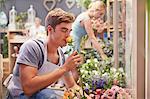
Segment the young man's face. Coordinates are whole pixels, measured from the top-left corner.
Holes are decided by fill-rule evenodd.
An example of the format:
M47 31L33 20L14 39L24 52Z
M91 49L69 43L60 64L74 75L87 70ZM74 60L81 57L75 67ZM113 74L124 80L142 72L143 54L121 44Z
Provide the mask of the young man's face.
M55 29L54 29L52 34L53 36L53 40L55 40L55 43L62 47L62 46L66 46L67 42L66 43L66 38L69 36L72 29L71 28L72 23L62 23L58 25L56 25Z

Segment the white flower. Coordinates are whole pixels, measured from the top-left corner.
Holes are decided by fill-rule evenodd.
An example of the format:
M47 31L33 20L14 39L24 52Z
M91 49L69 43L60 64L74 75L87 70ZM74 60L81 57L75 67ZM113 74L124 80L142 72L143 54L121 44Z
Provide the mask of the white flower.
M118 71L123 72L124 72L123 69L124 68L119 68Z
M93 73L96 75L98 75L98 71L94 70L93 69Z
M89 75L90 74L93 72L89 71Z
M86 63L90 63L91 61L89 58L86 62Z
M88 74L88 71L85 70L84 73L87 74Z
M83 73L84 73L84 69L81 69L80 72Z
M114 78L117 78L119 76L116 74L114 74Z
M85 78L85 75L82 75L82 78Z
M114 67L110 68L110 69L114 74L116 72L116 68L112 68Z
M95 67L98 67L97 63L96 65L95 63Z
M116 78L120 75L119 74L118 72L114 74L114 78Z
M88 83L85 83L85 87L89 89L90 87Z
M102 73L102 77L108 77L108 73L106 71L103 75Z
M94 58L94 62L98 63L96 62L98 62L97 58Z

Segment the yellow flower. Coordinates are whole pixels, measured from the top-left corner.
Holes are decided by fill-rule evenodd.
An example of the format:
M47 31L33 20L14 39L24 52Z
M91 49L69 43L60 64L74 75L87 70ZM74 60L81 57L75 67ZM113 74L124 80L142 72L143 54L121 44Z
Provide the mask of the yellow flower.
M72 43L73 41L72 36L68 36L66 39L67 44L68 43Z

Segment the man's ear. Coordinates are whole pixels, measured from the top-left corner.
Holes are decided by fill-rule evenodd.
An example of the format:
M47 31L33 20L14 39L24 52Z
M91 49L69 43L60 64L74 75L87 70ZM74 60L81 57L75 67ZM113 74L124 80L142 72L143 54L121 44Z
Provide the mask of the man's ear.
M50 33L52 29L52 28L49 24L47 28L48 33Z

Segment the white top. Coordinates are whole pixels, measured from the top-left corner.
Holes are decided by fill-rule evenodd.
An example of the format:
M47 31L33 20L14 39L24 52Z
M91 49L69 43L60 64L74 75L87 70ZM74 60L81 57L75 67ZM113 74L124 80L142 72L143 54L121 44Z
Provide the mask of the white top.
M32 38L45 38L46 34L45 27L41 25L37 28L34 24L33 27L32 25L29 31L29 36Z

